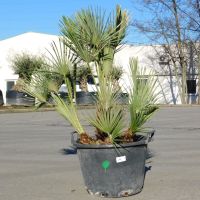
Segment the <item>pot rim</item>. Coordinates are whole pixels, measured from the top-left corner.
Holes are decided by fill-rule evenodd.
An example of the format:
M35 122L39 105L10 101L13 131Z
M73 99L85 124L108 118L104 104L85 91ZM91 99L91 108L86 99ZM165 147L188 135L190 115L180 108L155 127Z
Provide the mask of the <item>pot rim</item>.
M82 144L78 142L78 138L77 136L75 140L75 134L76 136L78 135L76 131L71 133L71 141L72 145L79 149L106 149L127 148L135 146L143 146L148 144L152 139L154 135L155 131L154 129L150 131L148 131L147 136L142 135L140 134L136 134L139 135L140 139L139 141L127 143L125 144L117 144L116 146L112 144Z

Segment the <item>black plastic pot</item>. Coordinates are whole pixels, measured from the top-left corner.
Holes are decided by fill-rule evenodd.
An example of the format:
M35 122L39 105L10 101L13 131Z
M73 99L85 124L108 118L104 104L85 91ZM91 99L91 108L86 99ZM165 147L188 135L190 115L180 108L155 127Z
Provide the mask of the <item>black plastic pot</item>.
M0 105L3 105L4 104L2 91L0 89Z
M23 92L13 91L15 90L10 90L6 92L6 103L10 105L19 105L30 106L35 104L35 98L34 98L31 96Z
M128 104L129 101L129 97L127 93L120 93L118 97L117 98L117 102L120 104Z
M187 103L190 104L197 104L198 96L199 95L194 93L191 93L187 94Z
M59 96L65 101L67 101L68 95L68 93L64 92L59 92Z
M94 92L86 92L80 91L82 92L76 92L76 103L79 105L94 105L96 101L95 95L97 94Z
M154 132L151 132L148 137L140 137L139 141L122 145L121 147L116 147L112 145L87 145L81 144L74 140L73 136L72 141L73 145L77 147L78 157L79 155L80 164L86 188L89 193L93 195L104 197L121 197L133 195L139 193L142 189L144 184L145 172L145 161L147 157L147 145Z

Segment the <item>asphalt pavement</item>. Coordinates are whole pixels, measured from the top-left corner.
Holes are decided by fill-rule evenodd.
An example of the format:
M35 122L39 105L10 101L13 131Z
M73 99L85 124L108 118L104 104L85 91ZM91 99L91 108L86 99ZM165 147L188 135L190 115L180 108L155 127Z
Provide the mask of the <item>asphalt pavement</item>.
M91 196L86 192L81 174L77 154L66 155L66 149L70 147L70 132L74 130L67 122L54 111L46 112L8 113L0 113L0 200L93 200L102 198ZM121 199L146 200L200 200L200 107L167 107L161 108L147 125L156 129L154 140L149 145L150 150L154 156L145 164L151 169L147 172L143 189L141 193L130 197L121 198ZM93 110L81 110L80 113L83 119L87 117ZM91 130L86 121L82 121L87 130Z

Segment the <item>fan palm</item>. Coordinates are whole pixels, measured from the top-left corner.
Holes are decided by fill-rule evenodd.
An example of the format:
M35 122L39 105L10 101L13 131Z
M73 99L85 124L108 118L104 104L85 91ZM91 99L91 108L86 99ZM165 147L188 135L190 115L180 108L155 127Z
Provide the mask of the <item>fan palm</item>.
M62 116L68 120L80 136L80 142L85 144L98 143L121 143L118 141L133 141L133 137L136 133L144 130L143 125L151 116L157 108L154 104L157 99L157 93L155 93L155 83L153 76L149 76L144 80L142 79L147 72L146 70L139 71L137 61L133 59L130 60L130 74L131 86L129 89L129 103L130 121L128 129L125 129L124 110L122 106L118 105L117 100L120 92L114 88L113 82L113 78L110 74L113 64L113 58L117 47L122 41L125 35L127 24L127 15L125 11L121 11L120 7L117 7L117 11L114 19L110 17L106 20L104 13L100 10L94 10L90 9L82 10L76 14L74 18L63 17L61 27L62 36L59 44L53 43L52 48L49 52L48 64L44 70L37 70L38 74L29 85L25 84L24 90L29 92L33 96L37 97L42 103L46 101L46 94L50 94L54 101L57 110ZM85 131L80 122L76 106L73 102L73 90L71 80L71 69L79 65L81 70L81 66L86 66L89 70L92 64L95 66L98 82L95 82L97 92L96 111L94 116L89 119L89 123L95 127L97 135L96 139L92 138ZM66 85L68 92L68 98L67 102L61 99L56 88L52 82L52 76L59 75ZM43 77L42 81L38 81L40 77Z
M96 128L97 132L97 137L103 139L101 140L105 140L107 137L111 143L114 143L117 137L118 138L122 133L124 128L123 115L123 110L121 106L117 105L117 100L118 94L114 89L112 82L112 78L110 76L106 76L106 75L103 70L98 70L98 77L99 83L97 89L97 99L96 112L96 116L90 119L90 123Z
M45 69L37 71L37 77L36 74L33 78L33 80L30 84L23 82L23 90L28 93L32 96L36 97L40 104L41 105L47 102L47 95L50 94L53 99L54 103L56 104L56 108L59 113L68 120L79 134L83 134L85 132L80 122L78 117L76 108L73 102L73 95L72 86L70 78L70 69L73 65L77 63L77 58L76 60L72 54L71 56L71 51L68 51L64 45L60 42L58 43L60 44L52 43L52 52L48 51L50 55L48 61L48 65ZM58 92L58 87L55 87L55 83L52 82L52 76L60 75L66 85L68 92L68 99L66 103L59 95Z
M92 75L92 72L89 66L85 65L78 67L77 70L77 79L80 83L80 89L85 92L88 92L87 81L88 83L88 77Z
M119 91L121 89L119 83L119 81L123 74L123 71L121 67L113 66L111 70L110 71L109 76L110 76L113 83L114 89L114 91Z
M61 32L63 36L65 45L67 46L85 62L88 63L92 62L96 62L102 67L107 68L107 71L111 67L116 47L120 45L124 38L127 27L127 23L128 19L126 11L121 10L120 6L116 6L116 14L114 14L112 18L111 15L105 20L105 12L100 9L92 10L94 9L89 8L85 10L82 10L76 14L74 18L63 17L61 23Z

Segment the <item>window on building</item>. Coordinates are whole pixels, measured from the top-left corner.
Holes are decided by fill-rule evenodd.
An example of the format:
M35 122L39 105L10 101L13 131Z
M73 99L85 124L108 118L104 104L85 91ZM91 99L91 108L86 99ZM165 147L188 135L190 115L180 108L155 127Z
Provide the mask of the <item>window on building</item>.
M89 83L87 84L95 84L95 83L94 79L92 75L89 75L88 78L87 82Z
M196 93L196 80L187 80L187 92L188 94L192 94Z
M7 81L7 91L12 90L13 86L15 85L15 81Z

